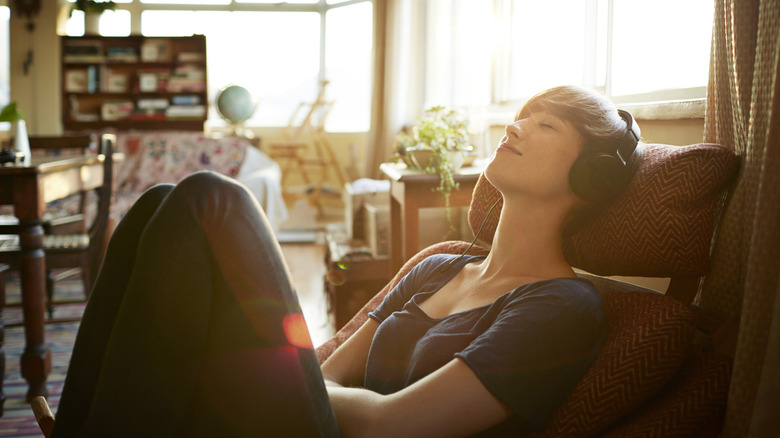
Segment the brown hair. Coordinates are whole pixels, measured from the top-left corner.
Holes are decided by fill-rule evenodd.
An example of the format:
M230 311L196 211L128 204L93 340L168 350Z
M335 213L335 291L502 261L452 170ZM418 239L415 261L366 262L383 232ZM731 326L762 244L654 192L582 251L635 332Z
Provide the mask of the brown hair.
M530 98L516 114L515 120L526 118L533 112L546 111L572 124L583 137L583 151L599 151L606 150L624 135L626 128L626 123L620 116L614 103L606 97L593 90L577 86L560 86L543 91Z

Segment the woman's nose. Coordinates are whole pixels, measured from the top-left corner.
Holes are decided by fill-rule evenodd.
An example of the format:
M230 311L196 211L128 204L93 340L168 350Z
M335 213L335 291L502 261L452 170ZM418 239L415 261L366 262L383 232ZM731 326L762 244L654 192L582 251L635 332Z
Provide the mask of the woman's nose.
M515 140L522 140L525 136L525 131L520 120L514 122L507 125L505 130L508 138Z

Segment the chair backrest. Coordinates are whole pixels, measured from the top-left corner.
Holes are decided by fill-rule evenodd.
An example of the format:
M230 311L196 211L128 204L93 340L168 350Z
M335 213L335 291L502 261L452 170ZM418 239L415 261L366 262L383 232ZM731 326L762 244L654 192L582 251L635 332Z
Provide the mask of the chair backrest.
M85 151L89 149L92 143L92 136L87 134L88 135L75 135L53 136L30 136L29 141L31 150L36 150L55 151L68 149L83 153Z
M630 185L620 197L564 243L565 256L573 266L594 274L608 276L672 277L669 292L678 293L671 288L676 284L690 284L689 278L697 280L706 273L709 267L710 246L727 185L736 175L740 161L733 152L723 146L712 144L699 144L687 146L648 144L642 161ZM476 230L485 218L488 208L502 195L482 175L475 188L469 212L469 222L472 230ZM495 208L486 223L479 240L491 244L501 208ZM693 295L675 296L684 302L691 303Z
M57 155L65 156L84 155L88 154L93 142L92 134L82 135L44 136L29 136L31 155ZM71 211L68 216L54 218L44 223L44 229L47 234L84 234L86 230L86 209L88 202L88 193L82 190L79 194L77 211Z
M95 248L102 250L105 246L110 218L113 191L113 182L114 178L113 173L113 155L117 137L113 134L103 134L100 138L98 153L104 157L103 166L103 178L101 187L97 189L98 193L98 198L97 213L92 223L88 232L90 239L90 249Z

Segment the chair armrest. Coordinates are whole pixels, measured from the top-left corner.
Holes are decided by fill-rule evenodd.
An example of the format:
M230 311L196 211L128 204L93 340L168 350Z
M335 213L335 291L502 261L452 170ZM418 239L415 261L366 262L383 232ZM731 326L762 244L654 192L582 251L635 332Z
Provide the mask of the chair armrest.
M31 402L31 407L42 433L46 438L50 437L54 424L55 419L49 407L45 398L41 396L37 396Z

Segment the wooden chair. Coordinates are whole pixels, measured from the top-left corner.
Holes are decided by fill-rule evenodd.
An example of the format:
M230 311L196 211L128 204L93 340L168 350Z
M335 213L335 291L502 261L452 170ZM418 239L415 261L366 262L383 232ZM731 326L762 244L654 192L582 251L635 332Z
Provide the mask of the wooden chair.
M57 154L72 154L85 155L89 153L93 139L91 135L67 135L65 136L33 136L29 137L31 151L33 155L38 154L50 155ZM78 198L78 209L75 213L63 216L56 216L46 220L44 224L44 233L49 234L85 234L87 230L86 212L89 194L84 190L73 196Z
M56 270L79 268L84 287L85 297L88 296L103 258L110 218L111 199L113 190L113 152L116 138L112 133L101 136L99 152L104 156L102 185L97 190L97 211L88 230L83 231L85 219L83 213L68 217L61 221L53 221L45 227L44 248L46 256L47 282L46 286L49 317L53 319L54 296L53 296L55 279L51 273ZM18 270L21 262L21 251L18 241L18 227L14 225L2 225L0 229L0 233L4 235L4 239L0 240L0 263L7 263L13 270ZM74 137L67 141L79 145L83 145ZM83 193L81 203L86 204L87 193ZM44 143L52 146L56 141L47 139Z

